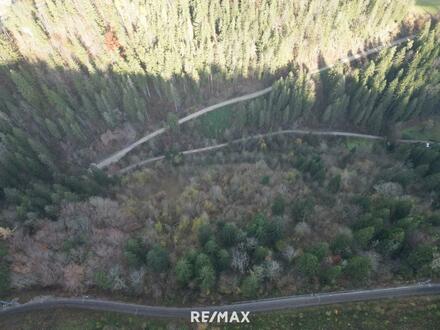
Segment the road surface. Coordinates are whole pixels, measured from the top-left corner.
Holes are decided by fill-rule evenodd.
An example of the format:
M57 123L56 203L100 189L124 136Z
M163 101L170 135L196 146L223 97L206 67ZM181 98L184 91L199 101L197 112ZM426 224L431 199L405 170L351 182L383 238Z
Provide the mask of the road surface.
M0 312L0 316L12 315L18 313L28 312L58 308L67 308L114 312L151 317L172 318L189 318L191 311L248 311L252 313L261 312L268 312L286 309L292 309L315 306L353 302L357 302L381 299L393 299L413 296L432 295L440 294L440 284L416 284L416 285L388 288L327 293L266 299L217 306L195 307L172 307L150 306L96 299L80 298L50 298L38 301L33 301L23 304L3 308Z
M223 107L259 97L269 93L272 91L272 87L268 87L268 88L249 94L227 100L211 106L202 109L196 112L182 118L178 122L179 125L196 118L202 115ZM92 164L100 169L105 168L112 164L117 162L136 147L162 134L166 131L166 128L162 128L145 136L96 164ZM313 75L330 69L336 65L342 63L348 63L379 52L383 49L393 47L413 39L416 37L412 35L410 36L398 39L388 44L382 45L354 55L342 59L331 65L319 69L310 73Z
M228 143L224 143L211 146L183 151L182 154L185 155L207 152L224 148L230 145L267 137L279 135L289 134L310 135L344 137L350 137L373 140L379 140L386 141L385 137L373 135L349 132L329 131L314 130L294 129L284 130L264 134L260 134L235 140ZM164 155L144 160L126 167L118 171L117 174L125 174L149 164L165 159ZM431 141L421 140L399 139L395 142L410 144L426 144L433 145L437 143Z

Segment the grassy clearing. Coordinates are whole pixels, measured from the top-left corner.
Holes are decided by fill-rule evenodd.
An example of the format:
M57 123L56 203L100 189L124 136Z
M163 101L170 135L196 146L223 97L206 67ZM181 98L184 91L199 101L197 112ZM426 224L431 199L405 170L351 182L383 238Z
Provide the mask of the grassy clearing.
M377 143L377 141L373 141L364 139L356 138L348 138L344 140L346 147L350 150L354 150L360 148L370 149L373 147L374 143Z
M435 14L440 11L440 0L416 0L416 10L419 11L427 12L433 14Z
M211 138L217 138L223 135L225 130L232 126L234 116L232 107L225 107L225 108L214 111L203 116L199 119L197 123L198 128L197 129L201 132L203 136Z
M281 312L261 315L254 318L251 326L244 326L228 327L232 329L335 329L341 330L346 329L434 329L436 324L440 323L440 299L421 298L408 300L388 302L359 303L348 305L309 309L293 312Z
M194 123L197 132L199 132L203 137L219 139L224 138L226 132L235 128L245 127L249 126L249 119L248 113L251 111L246 107L252 102L243 102L232 106L228 106L204 115L196 119ZM253 111L252 115L257 117L256 111ZM257 100L264 100L262 97Z
M335 305L327 307L306 309L295 311L268 313L251 316L251 324L247 325L215 327L206 327L208 329L320 329L434 329L440 322L440 297L433 298L425 297L394 301L389 301L362 303L346 305ZM193 326L183 321L155 320L140 317L126 316L121 314L63 310L54 310L56 311L32 313L8 318L0 319L0 329L54 329L67 330L134 329L196 329Z
M423 122L422 122L414 126L406 128L402 130L402 138L407 139L413 139L430 140L440 142L440 118L434 118Z

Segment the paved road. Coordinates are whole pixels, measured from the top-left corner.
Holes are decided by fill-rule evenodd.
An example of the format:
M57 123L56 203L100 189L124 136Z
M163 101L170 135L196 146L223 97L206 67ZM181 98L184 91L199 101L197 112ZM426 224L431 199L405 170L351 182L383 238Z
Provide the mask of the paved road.
M264 134L260 134L235 140L228 143L224 143L206 147L188 150L182 152L183 155L187 155L212 151L224 148L230 145L267 137L287 134L310 135L325 136L346 137L350 137L373 140L381 140L386 141L385 137L373 135L348 132L330 131L312 130L294 129L284 130ZM157 161L163 160L166 156L162 155L144 160L126 167L118 171L117 173L122 175ZM425 144L429 143L431 145L436 144L435 142L423 140L412 140L400 139L395 142L410 144Z
M230 99L202 109L196 112L182 118L178 121L179 125L196 118L202 115L223 107L259 97L269 93L272 91L272 87L267 88L253 93ZM162 128L145 136L126 147L103 160L98 163L93 165L101 169L105 168L112 164L117 162L136 147L162 134L166 131L166 128ZM413 39L416 37L412 35L410 36L398 39L388 44L382 45L357 54L341 59L335 63L312 72L310 73L313 75L330 69L336 65L342 63L348 63L379 52L383 49L393 47Z
M275 298L244 302L227 305L199 307L171 307L149 306L95 299L81 298L49 298L45 300L35 301L19 305L3 308L0 312L0 316L4 316L19 313L51 309L56 308L65 308L82 309L115 312L152 317L177 318L190 318L190 311L249 311L250 313L276 311L286 309L292 309L315 306L382 299L402 298L411 296L432 295L440 294L440 284L419 284L417 285L387 288L339 292Z

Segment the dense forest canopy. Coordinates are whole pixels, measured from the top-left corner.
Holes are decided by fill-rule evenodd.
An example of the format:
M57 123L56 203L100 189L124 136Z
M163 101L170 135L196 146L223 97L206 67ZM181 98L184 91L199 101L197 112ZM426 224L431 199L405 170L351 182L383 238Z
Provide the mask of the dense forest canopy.
M110 69L122 73L146 73L168 79L175 75L187 75L197 80L201 71L209 70L213 64L228 75L235 75L273 71L284 66L293 59L315 61L319 51L330 54L333 48L351 49L353 45L357 46L372 37L378 39L385 36L388 31L407 14L413 1L367 0L344 1L338 0L311 1L307 0L285 1L252 0L214 1L183 0L165 1L109 1L99 0L89 1L73 0L60 2L48 1L18 1L10 10L3 22L9 41L13 40L13 49L3 49L1 57L4 62L13 62L20 58L33 62L43 61L53 68L60 66L74 70L92 73Z
M203 102L218 94L225 98L231 93L227 86L264 78L272 80L295 62L314 67L319 59L329 61L363 45L366 40L377 42L388 37L406 15L412 3L407 1L362 0L270 1L203 1L187 0L165 1L18 1L2 11L0 39L0 116L2 152L0 163L0 177L3 197L19 206L21 217L38 212L55 216L57 201L99 192L104 179L100 173L88 173L83 170L103 155L96 154L90 146L105 132L121 128L127 122L140 132L159 125L173 111L182 112L189 106Z
M2 109L12 111L20 119L19 110L25 107L37 110L32 119L37 135L50 135L65 142L84 143L98 131L115 127L127 118L134 123L151 123L157 115L151 99L173 100L178 109L186 99L198 99L202 86L213 80L224 81L239 77L260 77L284 68L293 60L303 62L310 66L316 65L319 56L331 61L331 56L341 56L340 51L362 47L365 40L386 38L388 33L407 13L411 2L366 0L348 1L333 0L323 1L179 1L164 1L20 1L13 5L2 21L3 29L0 58L7 83ZM157 116L164 118L163 108Z
M225 107L198 119L187 125L183 125L184 136L190 136L191 141L202 141L206 145L227 141L233 138L237 139L254 134L293 128L318 127L324 130L331 128L378 134L394 139L400 135L399 128L411 121L435 117L439 114L440 96L440 50L438 46L440 38L440 25L427 23L415 39L398 46L385 49L375 57L354 65L341 64L318 74L312 74L300 68L292 68L291 72L274 83L272 91L263 97ZM158 150L158 154L163 154L163 150ZM164 146L155 146L159 149Z

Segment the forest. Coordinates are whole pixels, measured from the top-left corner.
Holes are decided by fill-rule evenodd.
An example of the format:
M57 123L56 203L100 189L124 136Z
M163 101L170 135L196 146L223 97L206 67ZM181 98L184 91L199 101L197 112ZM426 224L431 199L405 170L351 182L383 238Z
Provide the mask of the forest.
M422 126L422 132L437 127L440 102L440 25L432 15L413 13L414 2L405 0L239 0L109 1L101 0L33 1L17 1L0 12L0 293L35 287L57 287L76 293L94 289L173 300L173 292L182 292L184 300L199 299L220 300L222 296L248 298L289 292L297 293L439 277L440 181L440 149L396 144L404 129ZM288 128L336 129L384 136L388 143L365 143L353 140L282 136L240 143L209 155L182 157L181 150L213 145ZM91 165L148 133L165 126L167 133L135 150L108 172ZM176 120L205 106L272 85L270 94L226 107L179 125ZM344 65L337 60L405 36L408 41ZM165 161L122 177L111 172L145 158L166 155ZM315 71L332 65L329 70Z
M99 193L103 181L96 172L91 175L83 169L103 155L99 137L109 130L123 127L124 122L144 132L166 119L169 112L180 115L185 108L224 93L225 86L240 85L242 80L272 80L278 71L286 70L292 59L301 59L309 64L317 61L316 49L322 49L320 55L332 59L330 43L347 50L362 46L366 39L375 41L381 33L392 31L410 9L407 1L393 1L361 0L348 3L340 0L318 1L299 1L286 5L286 1L174 1L172 6L168 1L73 1L19 1L9 8L2 18L0 41L1 108L1 132L5 153L1 160L0 178L4 198L18 202L20 217L27 218L35 213L55 217L57 210L56 201ZM385 8L386 15L375 15ZM371 29L362 29L367 24Z

